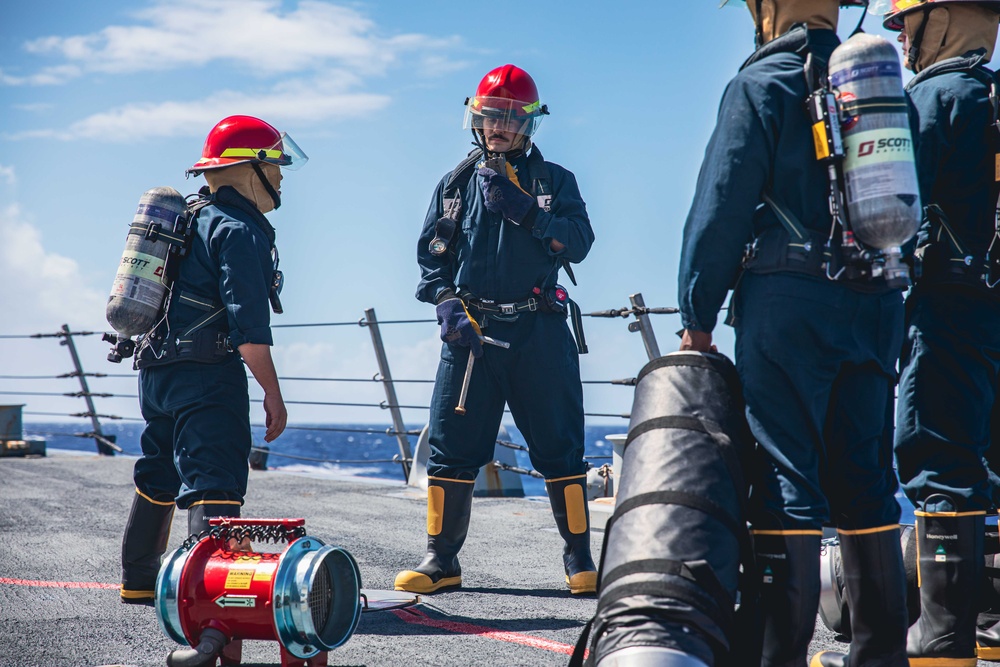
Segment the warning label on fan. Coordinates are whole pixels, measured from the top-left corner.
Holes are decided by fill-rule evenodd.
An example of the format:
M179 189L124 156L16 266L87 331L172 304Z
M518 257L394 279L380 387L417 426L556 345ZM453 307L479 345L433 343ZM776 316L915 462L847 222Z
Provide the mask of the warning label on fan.
M225 585L225 589L249 589L253 580L255 570L252 568L231 568L227 574Z

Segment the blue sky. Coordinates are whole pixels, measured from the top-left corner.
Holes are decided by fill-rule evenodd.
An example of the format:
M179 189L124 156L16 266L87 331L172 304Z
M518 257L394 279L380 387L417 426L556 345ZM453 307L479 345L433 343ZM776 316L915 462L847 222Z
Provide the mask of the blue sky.
M547 158L575 172L598 239L576 274L580 283L571 293L586 312L624 307L630 294L642 291L648 306L676 305L676 278L681 230L723 87L753 48L753 26L744 7L718 9L715 0L464 3L443 1L193 0L93 1L41 0L8 4L0 31L0 308L0 335L55 331L64 321L75 329L106 330L104 307L138 198L148 188L165 185L193 193L204 180L184 180L183 170L197 160L206 132L226 114L258 115L290 134L311 158L301 171L285 173L282 208L272 214L286 279L280 323L354 321L373 306L381 319L432 318L433 308L416 301L415 243L435 184L467 153L470 135L461 129L464 99L488 70L509 61L530 71L551 111L535 137ZM367 331L357 327L276 329L274 354L280 375L289 376L371 377L377 369ZM584 379L601 380L634 376L646 360L641 340L620 320L586 320L591 353L581 359ZM437 325L399 325L383 330L395 378L432 378L438 356ZM54 341L0 341L0 375L66 373L69 357ZM366 401L383 399L378 386L285 382L286 400ZM389 421L383 410L290 406L290 422ZM587 412L627 413L632 393L620 387L587 387ZM105 347L93 337L78 342L88 371L124 372L104 361ZM657 315L653 322L663 352L675 349L679 318ZM80 400L30 397L27 410L80 411ZM0 380L0 390L73 391L73 386ZM134 379L93 381L93 390L135 394ZM136 417L135 399L107 399L100 410ZM426 404L427 385L400 387L402 404ZM841 35L849 34L860 15L857 10L841 10ZM732 352L732 330L719 327L720 350ZM419 424L427 415L413 409L406 419ZM883 34L871 16L868 31ZM26 402L2 395L0 402Z

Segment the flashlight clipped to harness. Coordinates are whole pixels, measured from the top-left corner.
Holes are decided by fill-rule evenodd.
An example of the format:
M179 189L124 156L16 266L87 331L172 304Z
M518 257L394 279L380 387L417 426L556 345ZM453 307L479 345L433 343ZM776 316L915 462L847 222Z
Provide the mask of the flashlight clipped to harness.
M317 667L327 665L327 652L344 644L353 635L362 611L360 599L361 576L356 561L345 549L326 545L319 539L306 535L303 519L261 519L211 518L209 533L191 537L165 560L156 581L155 609L161 629L169 637L192 648L174 650L167 658L168 667L208 667L221 658L223 665L240 665L243 639L277 640L281 648L281 667ZM247 541L285 543L282 553L265 553L235 550L231 547Z

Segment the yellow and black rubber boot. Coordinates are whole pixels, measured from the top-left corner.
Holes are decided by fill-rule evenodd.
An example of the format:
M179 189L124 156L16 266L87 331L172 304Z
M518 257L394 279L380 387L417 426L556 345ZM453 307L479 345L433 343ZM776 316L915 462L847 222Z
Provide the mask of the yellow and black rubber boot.
M843 568L845 594L850 608L851 643L848 652L823 651L812 658L809 667L864 667L870 665L884 667L907 667L906 640L909 619L906 604L906 578L900 543L900 533L898 523L875 528L855 530L838 530Z
M986 605L986 609L980 611L977 620L976 642L978 659L987 661L1000 662L1000 610L995 601L995 596L989 596L993 599ZM989 573L989 568L996 569L1000 564L1000 545L997 541L997 535L992 526L984 533L984 565ZM997 573L989 575L987 589L999 592ZM998 500L994 498L994 505Z
M153 605L155 583L160 567L161 559L167 548L174 508L174 501L156 501L137 490L128 518L122 542L122 582L120 597L124 604Z
M975 667L977 661L976 638L979 592L983 579L984 555L985 511L937 511L942 507L956 507L948 497L937 494L924 500L924 506L936 511L916 511L917 560L921 615L908 633L907 650L911 667Z
M979 614L976 638L977 659L985 661L1000 662L1000 619L995 613Z
M589 513L586 494L586 474L546 480L546 487L554 517L560 534L565 542L563 559L567 585L572 594L591 594L597 592L597 569L591 556Z
M758 579L760 612L763 624L762 653L761 665L769 667L805 665L818 611L820 584L820 546L822 530L753 530L756 567Z
M461 569L457 556L467 536L471 512L471 506L475 482L434 477L428 477L427 552L425 558L415 569L398 572L393 589L417 593L431 593L444 588L460 587L462 583Z

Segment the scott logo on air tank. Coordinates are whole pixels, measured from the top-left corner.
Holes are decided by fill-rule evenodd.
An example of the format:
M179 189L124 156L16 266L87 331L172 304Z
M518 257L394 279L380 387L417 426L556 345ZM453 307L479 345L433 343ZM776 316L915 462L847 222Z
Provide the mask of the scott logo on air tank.
M144 259L137 257L133 257L123 256L120 264L127 266L135 268L144 269L150 264L149 260Z
M910 151L912 140L908 137L893 137L889 138L881 138L877 140L869 141L865 141L859 144L857 156L862 157L878 153L886 152L905 151Z

